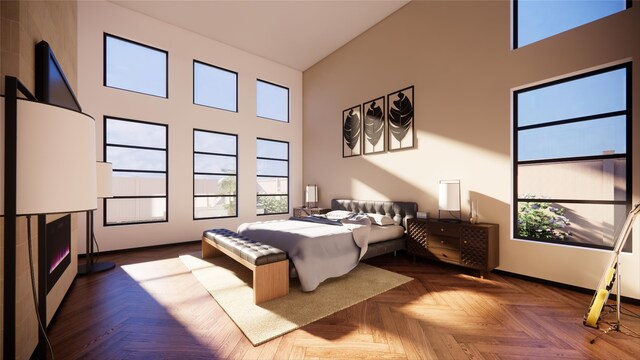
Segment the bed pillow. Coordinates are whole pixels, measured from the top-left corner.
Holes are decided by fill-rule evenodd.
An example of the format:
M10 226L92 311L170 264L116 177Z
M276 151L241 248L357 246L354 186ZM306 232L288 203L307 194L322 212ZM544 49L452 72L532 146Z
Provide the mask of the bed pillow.
M373 213L367 213L366 215L370 218L373 224L376 224L381 226L394 225L396 225L394 221L390 216L386 215L379 214Z
M326 212L326 217L327 219L336 220L340 220L348 218L353 216L355 213L345 210L334 210L327 213Z

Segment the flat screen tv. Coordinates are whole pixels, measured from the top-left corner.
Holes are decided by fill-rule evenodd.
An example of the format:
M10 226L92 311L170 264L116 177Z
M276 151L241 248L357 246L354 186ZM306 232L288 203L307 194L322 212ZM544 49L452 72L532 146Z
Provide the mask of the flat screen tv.
M45 41L40 41L36 46L35 50L36 56L36 73L35 96L39 101L81 112L81 108L70 85L69 84L49 44Z

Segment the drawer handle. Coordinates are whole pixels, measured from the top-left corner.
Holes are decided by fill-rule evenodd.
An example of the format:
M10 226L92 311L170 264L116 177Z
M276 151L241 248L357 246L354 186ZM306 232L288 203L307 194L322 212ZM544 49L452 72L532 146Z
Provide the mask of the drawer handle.
M442 254L442 256L446 258L448 256L446 254Z
M442 240L439 242L442 244L444 244L444 241Z
M467 244L467 241L465 239L464 244Z
M444 232L444 228L441 228L440 231L443 232Z

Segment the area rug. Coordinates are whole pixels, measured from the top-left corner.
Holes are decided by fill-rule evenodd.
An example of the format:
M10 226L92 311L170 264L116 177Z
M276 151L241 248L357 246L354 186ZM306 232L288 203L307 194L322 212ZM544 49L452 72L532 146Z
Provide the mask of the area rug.
M252 275L251 271L228 257L221 257L202 259L197 254L181 255L181 260L241 330L254 346L258 345L372 297L408 282L413 278L362 263L349 273L341 277L324 281L314 292L302 292L298 281L292 278L290 282L290 291L287 296L262 303L256 306L253 302Z

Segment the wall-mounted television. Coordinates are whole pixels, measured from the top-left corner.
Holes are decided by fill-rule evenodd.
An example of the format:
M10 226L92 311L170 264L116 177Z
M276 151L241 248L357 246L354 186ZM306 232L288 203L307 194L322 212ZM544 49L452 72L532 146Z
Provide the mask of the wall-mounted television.
M35 88L35 96L39 101L81 112L81 107L58 62L49 44L44 40L36 44L35 51L36 57L35 61L36 69L35 73L36 77Z

